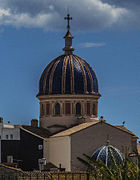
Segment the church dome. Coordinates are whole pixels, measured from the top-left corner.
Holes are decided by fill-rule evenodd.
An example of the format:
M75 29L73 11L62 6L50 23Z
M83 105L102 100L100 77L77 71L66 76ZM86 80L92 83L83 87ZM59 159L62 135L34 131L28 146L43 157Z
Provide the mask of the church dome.
M59 94L92 94L99 95L98 90L98 84L97 79L95 73L88 63L84 60L78 56L73 54L65 54L58 57L49 63L42 74L40 79L39 88L39 94L37 95Z
M77 55L73 54L74 49L72 46L72 41L73 37L70 31L70 26L69 21L72 19L68 13L66 17L63 19L67 20L67 31L64 37L65 41L65 45L63 49L64 53L53 60L47 65L42 74L39 83L39 91L37 97L40 102L40 127L47 128L52 132L57 132L64 129L64 128L68 128L84 122L97 121L98 113L98 100L100 96L98 89L98 82L95 73L91 67L87 62ZM79 118L83 116L85 118ZM63 118L60 117L63 116Z
M106 145L108 146L103 146L98 149L93 153L92 158L93 159L97 161L99 160L103 162L106 166L109 166L113 163L119 164L122 163L123 159L123 157L119 150L116 148L110 145Z
M96 76L93 70L87 62L78 56L73 54L74 49L72 46L72 41L73 37L70 32L70 28L69 21L72 19L69 14L66 15L68 16L64 18L68 21L67 28L67 32L65 36L64 35L65 43L65 47L63 48L64 54L51 61L45 69L41 76L39 86L39 90L38 97L39 95L64 94L89 94L100 95L98 92L98 84Z

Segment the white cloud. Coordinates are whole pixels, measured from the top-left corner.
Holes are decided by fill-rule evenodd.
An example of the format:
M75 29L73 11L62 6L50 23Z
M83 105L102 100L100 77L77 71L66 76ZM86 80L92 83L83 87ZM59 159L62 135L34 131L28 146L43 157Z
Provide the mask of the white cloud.
M96 47L100 47L105 46L105 43L101 42L101 43L87 42L83 42L85 43L81 43L80 46L83 48L87 48Z
M64 28L65 24L63 19L67 11L68 6L73 17L72 26L73 29L84 30L90 30L103 29L114 26L118 25L119 23L123 24L127 19L127 18L131 16L131 11L124 7L120 7L113 4L106 3L101 0L70 0L72 1L66 0L29 0L0 0L0 25L6 25L30 27L39 27L43 28L47 30L51 30Z
M0 9L0 17L5 16L9 16L9 10L7 9L8 10L4 9Z

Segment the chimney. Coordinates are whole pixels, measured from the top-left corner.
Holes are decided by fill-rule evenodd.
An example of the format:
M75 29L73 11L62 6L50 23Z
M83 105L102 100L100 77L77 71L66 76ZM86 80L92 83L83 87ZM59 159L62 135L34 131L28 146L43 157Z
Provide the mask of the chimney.
M0 117L0 123L3 123L3 119L4 118Z
M36 119L32 119L31 122L31 126L34 127L38 127L38 120Z

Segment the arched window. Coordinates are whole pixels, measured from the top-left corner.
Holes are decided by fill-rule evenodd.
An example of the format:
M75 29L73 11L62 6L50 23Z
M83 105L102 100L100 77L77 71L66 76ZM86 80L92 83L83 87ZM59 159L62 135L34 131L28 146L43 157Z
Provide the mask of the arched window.
M95 108L96 108L94 103L92 109L92 114L95 115L96 115L96 113Z
M60 115L60 104L58 102L55 106L55 115Z
M82 104L78 103L76 105L76 115L81 115L81 105Z

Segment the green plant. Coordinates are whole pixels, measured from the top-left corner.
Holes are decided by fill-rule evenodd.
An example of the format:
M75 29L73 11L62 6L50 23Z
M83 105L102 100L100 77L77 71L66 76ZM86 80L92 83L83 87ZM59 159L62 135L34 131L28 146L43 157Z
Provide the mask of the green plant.
M93 160L91 157L85 154L84 155L85 159L78 157L79 161L81 161L86 167L86 171L96 180L140 180L140 156L138 156L138 165L134 164L128 157L125 157L122 163L115 163L115 162L112 158L112 164L111 162L110 166L107 166L101 161L100 160L98 161Z

